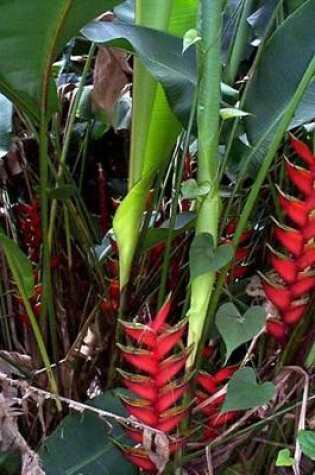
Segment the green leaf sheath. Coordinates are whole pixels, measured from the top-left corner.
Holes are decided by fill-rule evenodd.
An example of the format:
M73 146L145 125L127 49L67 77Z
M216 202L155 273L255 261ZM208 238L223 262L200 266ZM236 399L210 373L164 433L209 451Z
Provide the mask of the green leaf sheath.
M133 109L132 138L129 177L129 193L117 211L113 224L118 244L120 256L120 283L123 288L128 281L133 258L138 241L141 223L147 197L154 178L161 167L170 156L181 128L179 122L171 111L162 88L136 59L135 94ZM159 28L163 27L172 33L183 35L186 29L195 23L197 1L184 2L177 0L172 2L159 2L160 7L159 14L154 14L157 5L152 3L152 12L153 18L149 17L150 8L147 9L149 3L145 3L146 14L142 20L142 2L138 2L137 6L136 15L140 12L140 21L145 21L145 26L155 26ZM162 18L166 13L170 16L162 22ZM132 217L130 222L130 212L132 212Z
M219 0L203 0L201 4L199 27L198 35L202 38L198 45L198 62L199 84L197 104L198 142L198 175L197 179L199 186L204 182L210 183L210 190L203 198L199 207L196 225L196 234L205 233L211 234L215 246L217 242L217 232L220 209L219 184L217 179L218 165L218 149L220 114L221 59L220 55L221 45L221 31L223 2ZM207 310L211 295L216 272L210 271L191 279L191 302L188 314L189 318L189 325L188 344L194 343L194 348L188 364L193 364L207 314Z

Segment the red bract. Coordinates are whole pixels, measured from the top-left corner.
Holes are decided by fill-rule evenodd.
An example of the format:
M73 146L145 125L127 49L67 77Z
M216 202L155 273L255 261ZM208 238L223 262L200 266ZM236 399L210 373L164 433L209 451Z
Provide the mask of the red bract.
M32 261L36 263L39 261L40 253L40 249L42 241L42 237L41 218L39 206L38 201L35 201L31 204L19 203L16 207L17 216L19 224L19 230L21 234L21 239L28 256Z
M178 426L186 416L189 407L181 402L189 385L184 379L176 380L186 364L189 353L179 344L187 326L187 321L183 320L173 327L169 327L166 323L171 304L168 300L152 321L147 324L120 321L128 346L119 345L124 359L136 372L135 374L119 370L124 385L136 395L137 399L123 397L122 401L128 412L142 423L168 434L178 432ZM129 447L122 448L129 459L140 468L155 473L157 469L147 453L141 448L136 450ZM142 431L132 429L127 431L129 436L136 442L141 444L143 437ZM180 441L172 443L170 452L175 452L181 445Z
M196 399L200 411L206 418L204 425L203 438L206 441L215 439L220 433L226 424L233 421L237 416L237 411L232 411L221 414L220 411L225 399L225 394L220 394L219 392L223 385L226 384L233 374L238 370L237 366L223 367L213 375L212 375L201 370L195 379L201 388L196 390Z
M313 243L315 236L315 220L314 216L315 206L315 158L307 146L291 136L291 145L295 151L306 165L308 169L297 166L286 160L285 166L288 177L302 195L298 197L293 197L285 194L279 190L279 201L281 207L291 223L292 228L275 221L275 238L287 254L281 254L271 249L271 264L278 277L277 281L273 281L263 278L263 284L266 295L279 312L280 321L268 321L266 327L267 331L281 343L285 343L289 329L300 321L307 307L309 294L315 287L315 271L313 267L315 262L315 248Z
M240 238L239 245L235 252L234 260L230 266L229 275L228 273L227 281L228 283L241 278L245 277L251 269L251 265L247 262L251 251L251 246L249 245L249 241L253 233L253 229L249 228L245 229ZM233 218L229 221L224 230L223 236L220 241L221 244L227 244L231 243L237 226L237 220Z

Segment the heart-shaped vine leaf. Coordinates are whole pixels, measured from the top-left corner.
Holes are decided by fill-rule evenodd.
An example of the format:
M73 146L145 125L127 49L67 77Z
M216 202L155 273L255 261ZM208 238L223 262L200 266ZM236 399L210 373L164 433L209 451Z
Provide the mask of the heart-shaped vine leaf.
M189 259L191 280L202 274L209 272L216 272L227 264L233 258L234 252L232 245L227 244L215 247L212 235L208 233L200 233L194 238L190 248Z
M289 449L283 449L278 452L276 461L275 465L278 467L292 467L294 464L294 458L292 457Z
M210 190L210 183L205 182L205 183L198 185L198 184L195 179L188 179L182 183L181 190L183 197L183 198L190 199L196 199L197 197L201 197L207 195Z
M298 434L298 441L301 447L303 453L310 458L315 461L315 433L314 431L304 430L300 430Z
M220 307L216 315L216 325L219 332L222 337L226 347L226 356L225 365L234 350L243 344L249 341L260 332L264 325L266 316L264 308L261 306L252 306L246 311L244 315L241 315L235 305L231 303L226 303Z
M228 383L226 399L222 407L222 412L226 412L234 410L245 410L260 406L269 403L275 393L275 385L271 382L267 382L260 384L257 383L256 374L252 368L245 367L241 369L234 374Z

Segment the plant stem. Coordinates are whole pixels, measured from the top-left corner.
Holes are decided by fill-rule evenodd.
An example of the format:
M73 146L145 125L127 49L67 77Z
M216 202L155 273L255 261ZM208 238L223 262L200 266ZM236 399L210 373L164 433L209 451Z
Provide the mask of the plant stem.
M198 47L198 62L199 76L197 108L198 142L198 171L197 180L199 185L206 182L210 185L210 190L202 201L198 210L195 231L197 235L201 233L208 233L212 235L215 243L217 239L217 234L220 206L218 175L218 155L220 112L221 53L221 33L223 0L204 0L201 4L200 16L199 35L202 39ZM188 345L194 343L194 349L188 361L188 366L192 365L196 355L197 347L201 337L206 316L208 304L211 296L215 276L215 272L209 272L196 277L191 283L191 303L189 311L189 322Z

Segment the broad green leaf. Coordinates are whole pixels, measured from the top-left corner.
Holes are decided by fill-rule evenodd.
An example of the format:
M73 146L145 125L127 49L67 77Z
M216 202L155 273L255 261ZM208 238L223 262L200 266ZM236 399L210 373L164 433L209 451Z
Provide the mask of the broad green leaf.
M196 235L191 245L189 255L190 275L192 280L201 275L210 272L216 272L230 262L234 254L233 247L229 244L223 245L216 247L214 245L214 241L212 235L208 233L201 233Z
M239 370L231 377L227 387L227 393L225 401L222 407L222 412L227 412L233 410L245 410L264 405L269 403L275 393L275 385L271 382L267 382L260 384L257 383L256 378L256 374L252 368L247 367Z
M258 147L251 161L250 173L254 176L264 157L281 119L315 54L315 37L313 33L313 20L315 16L315 0L307 0L284 21L271 37L263 51L257 68L250 82L244 108L250 115L244 119L249 141L252 147ZM301 107L307 103L303 99L290 126L299 125L313 118L314 113L309 107ZM313 83L310 90L306 91L305 95L314 97L313 90L315 83Z
M34 121L38 121L42 101L47 101L47 114L57 110L57 100L55 84L50 78L51 68L53 63L67 41L77 34L84 25L99 15L119 4L121 0L91 0L84 2L77 0L1 0L0 31L0 91L19 107Z
M293 467L295 462L294 458L292 457L289 449L283 449L279 451L277 455L276 464L275 462L276 467Z
M182 53L183 53L191 46L195 44L201 40L201 38L198 34L196 29L189 29L185 34L183 40L183 46Z
M301 447L302 452L307 456L313 460L315 461L315 433L314 431L304 430L300 430L298 434L298 441Z
M241 315L235 305L231 303L226 303L220 307L216 315L216 326L226 346L226 355L225 364L226 364L233 351L243 344L249 341L261 331L265 323L266 316L264 308L260 306L253 306L249 308L244 315Z
M222 120L226 120L238 117L244 117L249 115L249 113L244 111L237 108L221 108L220 111L220 115L222 119Z
M198 185L196 180L194 179L189 179L185 181L184 181L181 186L181 190L183 197L183 198L190 199L194 199L207 195L209 192L211 187L210 183L203 183L199 185Z
M19 451L7 451L5 452L0 452L0 473L4 475L16 475L21 472L22 459L21 454Z
M118 6L114 8L114 12L117 17L125 22L134 23L135 17L135 0L126 0L123 2Z
M148 28L115 22L108 23L93 21L82 29L82 34L89 39L97 43L113 45L135 52L152 76L162 84L170 107L183 126L187 127L195 87L197 83L196 56L194 49L190 47L182 56L182 39L175 36ZM222 82L221 91L224 100L230 104L234 104L238 99L238 91Z
M120 473L126 475L136 475L138 471L122 454L111 440L123 443L127 442L122 428L117 422L110 420L110 425L96 414L86 411L82 414L72 413L64 418L55 431L44 443L39 452L46 475L111 475ZM126 416L125 410L120 402L116 391L108 391L88 402L88 404L118 415Z
M0 227L0 245L3 249L15 281L16 285L24 290L28 298L30 298L34 291L34 279L31 261L27 257L21 250L17 244L11 239L3 233Z
M4 96L0 93L0 159L8 153L10 146L11 141L12 125L13 106L11 102Z

